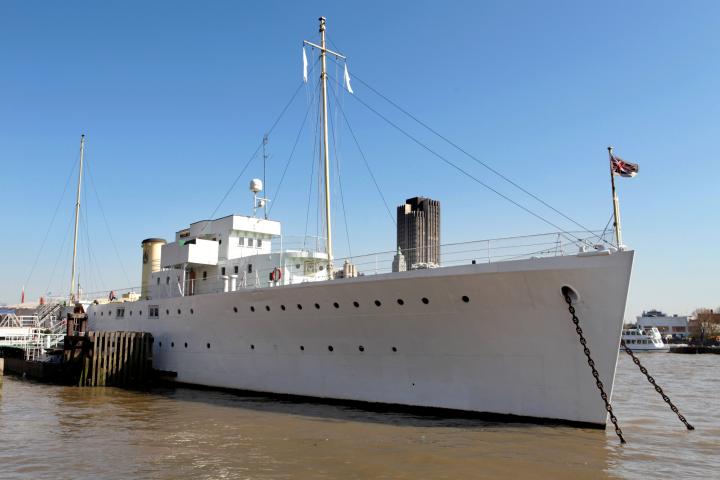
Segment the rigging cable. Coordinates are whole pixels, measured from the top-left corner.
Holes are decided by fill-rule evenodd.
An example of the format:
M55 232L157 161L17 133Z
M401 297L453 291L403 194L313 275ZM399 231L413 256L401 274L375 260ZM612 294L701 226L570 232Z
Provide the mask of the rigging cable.
M60 258L64 257L64 250L65 244L69 235L70 230L73 224L72 216L68 221L68 225L66 229L65 234L61 243L60 250L60 254L56 257L54 265L49 278L47 286L45 290L46 292L50 292L50 287L56 271Z
M277 199L283 184L283 182L295 152L303 131L305 127L307 119L312 108L313 102L315 95L313 94L307 108L296 137L288 159L283 170L275 195L273 199L273 203L268 211L268 215L270 215L274 207L277 203Z
M374 174L356 136L350 124L348 119L338 101L335 92L331 90L335 99L341 114L345 122L363 161L368 172L381 198L387 212L394 225L396 225L396 220L392 214L387 201L381 190Z
M71 178L79 161L79 153L72 168L68 175L61 195L56 206L49 225L46 232L37 255L36 256L29 273L24 284L25 286L29 286L29 283L36 268L41 255L48 238L63 199L67 190Z
M389 103L401 112L453 147L477 163L481 165L491 172L548 208L574 224L589 233L593 231L562 212L523 187L472 154L424 122L370 85L354 73L352 78L357 80L377 95ZM334 61L338 62L333 58Z
M315 131L313 139L313 152L311 158L310 184L309 187L306 214L305 231L303 239L303 251L306 247L309 224L309 219L310 207L312 196L312 192L314 181L314 171L317 151L319 143L319 122L320 124L319 104L318 107L315 124Z
M255 151L241 170L225 193L222 198L209 217L210 221L212 220L219 209L225 201L249 166L254 159L261 150L263 145L262 140ZM266 131L266 135L270 135L296 98L298 94L302 89L305 82L301 80L301 81L289 100L273 123L269 130ZM206 222L199 234L202 234L209 225L210 222Z
M99 195L95 186L95 182L90 168L90 164L88 161L86 166L89 187L91 186L99 206L102 217L114 250L126 281L129 286L130 280L119 252L110 227Z
M361 99L354 93L352 97L372 112L401 133L448 165L487 189L521 209L551 226L564 234L569 234L566 230L514 200L481 180L466 170L454 163L413 136L408 132L372 107ZM576 237L575 240L582 240ZM591 231L586 229L590 233Z
M342 186L342 177L340 171L340 165L337 144L337 139L334 126L334 122L330 116L330 123L333 142L333 147L335 156L337 177L338 181L340 195L343 214L348 247L348 253L351 260L352 260L352 253L346 209L344 198L344 194ZM338 110L336 107L336 117ZM336 103L339 105L336 98Z

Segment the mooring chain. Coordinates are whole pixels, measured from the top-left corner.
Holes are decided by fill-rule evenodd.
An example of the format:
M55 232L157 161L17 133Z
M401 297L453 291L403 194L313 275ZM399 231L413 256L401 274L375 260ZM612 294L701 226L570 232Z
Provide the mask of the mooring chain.
M661 396L665 402L669 405L671 409L677 416L681 422L685 425L688 430L694 430L694 428L679 411L678 409L664 392L662 388L658 385L653 377L648 373L647 369L643 366L638 358L634 354L630 348L625 343L621 338L621 345L625 352L629 355L640 370L646 377L648 381Z
M565 300L568 305L568 309L572 317L573 322L585 355L587 358L587 362L591 369L596 382L597 387L601 393L601 397L605 404L605 408L608 413L615 430L616 435L619 437L621 444L625 444L626 442L623 436L622 431L615 416L607 394L604 389L604 386L599 377L599 373L595 367L595 363L591 356L591 352L587 345L587 341L584 336L583 331L579 324L579 319L576 314L576 310L572 304L572 299L568 294L564 294Z

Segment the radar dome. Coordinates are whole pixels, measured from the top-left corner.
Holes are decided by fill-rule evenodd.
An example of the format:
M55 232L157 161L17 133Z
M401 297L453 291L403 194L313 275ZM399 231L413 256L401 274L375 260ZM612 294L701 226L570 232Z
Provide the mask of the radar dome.
M250 183L250 189L253 193L257 193L263 190L263 182L259 179L252 179Z

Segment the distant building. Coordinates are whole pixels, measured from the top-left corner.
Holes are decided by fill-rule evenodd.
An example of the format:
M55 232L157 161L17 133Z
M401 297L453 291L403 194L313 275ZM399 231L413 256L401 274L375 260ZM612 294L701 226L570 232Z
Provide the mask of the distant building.
M653 327L657 328L661 335L665 338L671 337L677 339L683 339L687 338L689 333L688 322L688 317L675 315L670 316L658 310L654 310L644 311L641 316L637 316L637 326L641 328L649 328Z
M394 256L392 266L392 272L401 272L407 270L405 258L400 248L397 249L397 254Z
M397 246L404 256L406 264L408 269L413 269L415 265L435 266L440 264L440 201L422 197L415 197L406 200L405 204L397 207Z

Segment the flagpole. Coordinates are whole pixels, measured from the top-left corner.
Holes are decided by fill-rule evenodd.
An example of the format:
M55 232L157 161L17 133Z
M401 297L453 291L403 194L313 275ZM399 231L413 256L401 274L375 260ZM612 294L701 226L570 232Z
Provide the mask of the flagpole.
M614 181L613 158L613 146L607 147L609 156L609 160L613 205L614 226L616 243L618 249L621 249L622 241L619 202Z

